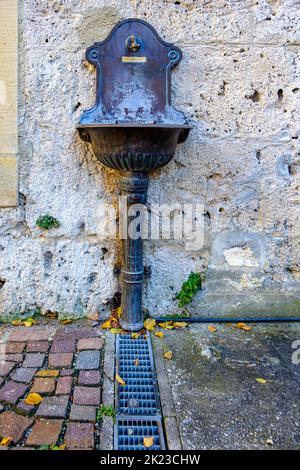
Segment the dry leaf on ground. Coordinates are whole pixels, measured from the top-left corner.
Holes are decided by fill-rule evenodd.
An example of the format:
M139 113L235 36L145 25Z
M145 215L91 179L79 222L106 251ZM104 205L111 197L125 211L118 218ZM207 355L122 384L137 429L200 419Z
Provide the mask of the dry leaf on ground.
M164 337L164 333L160 331L156 332L155 331L154 335L160 338L163 338Z
M267 380L263 378L256 378L255 380L259 383L263 384L267 383Z
M174 322L173 325L174 328L184 328L188 326L188 323L186 322Z
M125 386L126 384L124 380L117 374L116 375L116 380L120 385Z
M10 437L3 437L3 438L0 443L0 446L7 447L9 446L12 441L12 438Z
M143 442L144 446L147 448L151 447L154 443L154 437L144 437Z
M208 328L209 331L212 332L216 332L217 330L217 328L215 326L211 325L209 325Z
M36 377L57 377L59 375L59 371L57 370L41 370L36 373Z
M164 355L165 358L168 359L172 359L173 355L172 351L167 351Z
M170 322L158 323L160 324L158 325L164 329L172 329L174 328L173 323L172 321L168 321Z
M149 331L153 330L156 324L156 323L155 319L154 319L149 318L144 321L144 327Z
M233 324L234 328L241 329L245 331L251 331L252 328L248 325L244 324L246 323L240 322L238 323L234 325Z
M108 320L104 322L101 326L102 329L110 329L111 327L111 322L112 321Z
M132 333L131 336L132 339L138 339L140 336L140 334L138 333Z
M116 311L118 319L119 318L121 318L122 314L122 308L123 307L119 306Z
M110 331L112 334L118 334L122 332L122 328L111 328Z
M34 325L35 323L36 325L36 320L35 320L32 318L28 318L27 320L22 323L27 327L30 327Z
M43 399L38 393L30 393L25 399L25 403L29 405L36 405L40 404Z
M51 450L54 451L61 451L66 450L66 446L65 444L61 444L63 445L55 446L51 447Z

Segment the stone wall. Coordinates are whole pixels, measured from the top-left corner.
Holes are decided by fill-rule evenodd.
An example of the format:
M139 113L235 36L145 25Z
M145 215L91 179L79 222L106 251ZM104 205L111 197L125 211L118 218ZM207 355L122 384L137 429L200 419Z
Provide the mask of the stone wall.
M88 145L80 141L75 128L81 112L94 104L95 72L84 60L85 49L95 41L104 39L117 21L129 17L137 17L150 22L162 37L177 44L183 49L184 58L173 74L173 99L176 107L186 113L193 127L189 139L179 148L172 163L152 178L149 193L149 203L188 202L204 203L205 210L205 243L200 251L189 251L174 241L149 241L145 243L145 264L152 268L152 275L145 283L144 309L155 316L177 312L175 294L191 270L200 271L204 276L203 289L191 306L192 313L200 315L299 315L300 249L300 204L299 111L300 88L299 49L299 0L190 0L182 1L160 0L59 0L23 0L19 12L19 199L17 207L0 209L0 312L5 315L39 307L43 312L56 311L62 316L83 316L105 308L106 302L120 287L112 269L119 263L120 243L99 236L104 222L98 209L102 202L115 204L118 193L117 176L97 163ZM49 213L60 221L60 227L46 232L35 226L36 217ZM1 7L10 2L2 0Z

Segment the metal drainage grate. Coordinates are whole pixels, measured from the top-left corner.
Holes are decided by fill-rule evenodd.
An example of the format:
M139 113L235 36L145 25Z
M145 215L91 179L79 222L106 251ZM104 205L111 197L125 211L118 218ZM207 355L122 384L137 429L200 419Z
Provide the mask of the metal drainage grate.
M164 439L163 434L159 395L153 358L151 343L149 333L142 335L137 339L132 339L130 334L124 335L118 335L116 347L116 372L125 382L125 386L116 383L116 404L117 416L115 428L115 448L119 450L139 450L144 449L143 442L143 437L154 437L154 443L150 450L165 449Z
M115 449L122 450L147 450L144 444L144 437L153 437L154 442L150 449L153 450L164 450L165 448L161 419L162 418L142 417L138 419L132 417L122 418L119 417L116 424L118 433L115 437Z

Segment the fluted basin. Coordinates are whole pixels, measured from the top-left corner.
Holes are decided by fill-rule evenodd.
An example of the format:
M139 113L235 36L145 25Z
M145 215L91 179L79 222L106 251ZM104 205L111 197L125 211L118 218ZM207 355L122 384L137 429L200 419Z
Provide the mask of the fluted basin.
M134 124L127 123L125 124L94 124L87 125L83 124L77 126L81 139L91 143L94 153L98 160L105 166L116 170L131 171L149 171L163 167L171 161L174 155L177 144L186 141L191 126L186 125L158 125Z

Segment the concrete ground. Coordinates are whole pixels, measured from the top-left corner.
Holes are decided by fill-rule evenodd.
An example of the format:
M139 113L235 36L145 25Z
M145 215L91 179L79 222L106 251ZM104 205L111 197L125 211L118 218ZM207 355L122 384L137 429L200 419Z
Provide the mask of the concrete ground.
M292 363L293 352L297 355L291 344L296 340L300 340L300 323L251 324L251 331L236 329L233 325L215 324L217 331L213 332L208 330L208 324L194 324L183 330L164 330L164 338L152 337L162 405L169 448L178 449L271 449L300 449L300 366ZM165 351L173 351L173 358L168 360L164 358ZM260 383L255 379L265 379L266 383Z
M113 418L102 417L98 410L102 402L113 407L114 351L114 335L106 335L97 322L81 321L63 326L57 321L41 321L33 327L0 325L0 450L47 449L80 449L87 450L112 448ZM27 400L33 394L38 394L42 402L28 404Z

